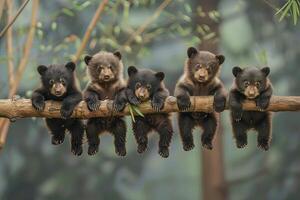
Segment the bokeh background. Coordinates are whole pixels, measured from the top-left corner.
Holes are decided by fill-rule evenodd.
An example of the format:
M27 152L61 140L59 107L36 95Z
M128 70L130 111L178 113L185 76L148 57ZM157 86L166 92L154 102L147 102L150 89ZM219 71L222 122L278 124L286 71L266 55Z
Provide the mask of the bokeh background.
M80 158L71 155L69 137L61 146L52 146L43 120L38 118L17 120L9 126L5 147L0 153L0 200L39 199L112 199L136 200L227 199L239 200L256 199L265 199L280 200L300 198L300 113L282 112L274 114L272 149L265 153L256 147L256 133L248 133L249 145L244 149L237 149L233 140L228 110L221 114L221 125L213 152L204 151L200 144L200 129L196 129L194 133L196 148L188 153L183 151L175 119L174 124L175 131L169 159L163 159L158 154L158 137L156 133L151 136L149 148L145 154L139 156L136 151L136 144L132 135L130 118L128 116L127 153L125 158L117 157L114 152L113 141L110 135L103 136L98 154L94 156L87 156L87 143L84 144L84 153ZM122 52L125 71L130 64L166 72L166 84L172 95L176 81L182 73L187 48L191 46L225 55L226 60L222 68L221 78L229 89L233 78L231 71L233 66L270 66L275 95L300 95L300 83L300 27L299 23L295 25L289 15L279 22L279 16L275 16L276 11L287 1L281 0L207 0L203 1L191 0L127 0L110 0L105 6L77 63L77 73L82 89L88 81L82 57L87 54L93 54L101 50L114 51L118 49ZM39 78L36 68L39 64L64 63L74 58L90 22L101 1L97 0L67 0L45 1L31 0L12 27L12 33L8 33L0 39L0 97L5 100L9 94L8 61L12 61L16 71L19 64L24 57L23 49L29 33L34 4L38 3L34 37L26 66L17 94L24 98L29 98L33 89L39 86ZM9 8L4 7L5 0L0 0L1 14L0 26L1 31L8 21ZM8 0L13 16L23 1L19 0ZM8 57L7 44L9 34L12 36L13 55Z

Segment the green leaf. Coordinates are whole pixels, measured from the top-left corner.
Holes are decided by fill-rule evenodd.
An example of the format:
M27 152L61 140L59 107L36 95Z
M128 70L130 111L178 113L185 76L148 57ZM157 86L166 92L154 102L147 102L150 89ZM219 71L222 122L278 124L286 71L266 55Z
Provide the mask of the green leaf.
M133 111L134 112L132 108L132 106L130 103L128 106L131 117L132 120L135 124L135 119L134 115Z
M144 115L139 109L137 106L132 105L133 110L139 115L139 116L144 117Z

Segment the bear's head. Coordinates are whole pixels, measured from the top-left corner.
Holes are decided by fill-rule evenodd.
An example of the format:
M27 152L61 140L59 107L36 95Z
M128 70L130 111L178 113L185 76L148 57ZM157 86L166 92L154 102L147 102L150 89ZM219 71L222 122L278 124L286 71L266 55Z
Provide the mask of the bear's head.
M74 62L70 62L65 65L57 64L53 64L47 67L48 66L42 65L38 66L37 70L38 72L41 76L41 80L43 85L51 94L55 96L60 97L66 94L69 87L71 87L74 83L74 73L73 73L76 67L75 63Z
M218 74L220 67L220 65L224 62L225 58L223 55L216 55L207 51L199 51L195 48L193 47L189 47L187 51L188 58L186 66L186 72L190 79L194 81L194 82L203 83L203 84L208 83Z
M152 98L154 93L159 89L161 88L161 84L165 76L163 72L155 72L151 70L147 69L142 69L138 70L136 67L132 66L131 65L128 69L128 77L129 75L128 83L128 87L133 90L136 97L142 102L146 101Z
M121 53L117 51L113 53L102 51L92 56L85 56L84 60L87 65L88 74L93 82L104 83L108 83L116 81L122 77L123 73L123 65L121 61L122 55L121 57Z
M270 68L269 67L265 67L261 69L260 69L256 67L248 67L244 69L239 68L241 67L235 66L232 70L233 75L236 77L235 80L236 88L249 99L253 99L260 95L261 92L265 90L268 86L269 82L267 78L270 72Z

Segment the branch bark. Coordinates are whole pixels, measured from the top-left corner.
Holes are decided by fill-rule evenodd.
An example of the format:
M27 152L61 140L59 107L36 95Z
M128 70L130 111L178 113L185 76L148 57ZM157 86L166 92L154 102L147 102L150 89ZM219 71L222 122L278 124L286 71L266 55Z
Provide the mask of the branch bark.
M0 102L0 117L6 117L4 118L14 119L30 117L39 117L56 118L60 118L60 102L51 101L47 101L45 107L44 111L40 112L37 111L32 107L31 100L27 99L2 99ZM102 101L99 110L100 111L92 112L88 110L85 102L81 101L77 107L76 107L72 116L74 118L85 118L102 117L119 116L130 115L129 110L127 106L123 112L116 113L112 112L112 100L106 100ZM272 96L269 107L268 106L267 111L300 111L300 96ZM191 97L191 108L188 112L213 112L213 96L204 96L202 97ZM176 101L176 98L170 95L166 100L162 113L179 112ZM151 106L150 102L146 102L139 106L140 111L145 114L155 113ZM259 111L255 104L255 102L251 101L246 101L243 105L244 110L248 110Z
M108 2L108 0L103 0L99 5L99 6L88 27L83 38L79 48L78 49L73 59L72 58L73 62L77 62L89 39L92 32L92 31L96 25L96 24L100 19L101 14L103 11Z

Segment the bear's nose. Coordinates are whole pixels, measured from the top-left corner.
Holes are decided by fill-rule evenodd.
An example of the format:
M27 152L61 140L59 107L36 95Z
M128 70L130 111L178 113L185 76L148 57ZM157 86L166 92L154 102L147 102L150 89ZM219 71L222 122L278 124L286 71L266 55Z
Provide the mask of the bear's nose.
M109 75L105 75L104 78L105 79L109 79L111 77Z

